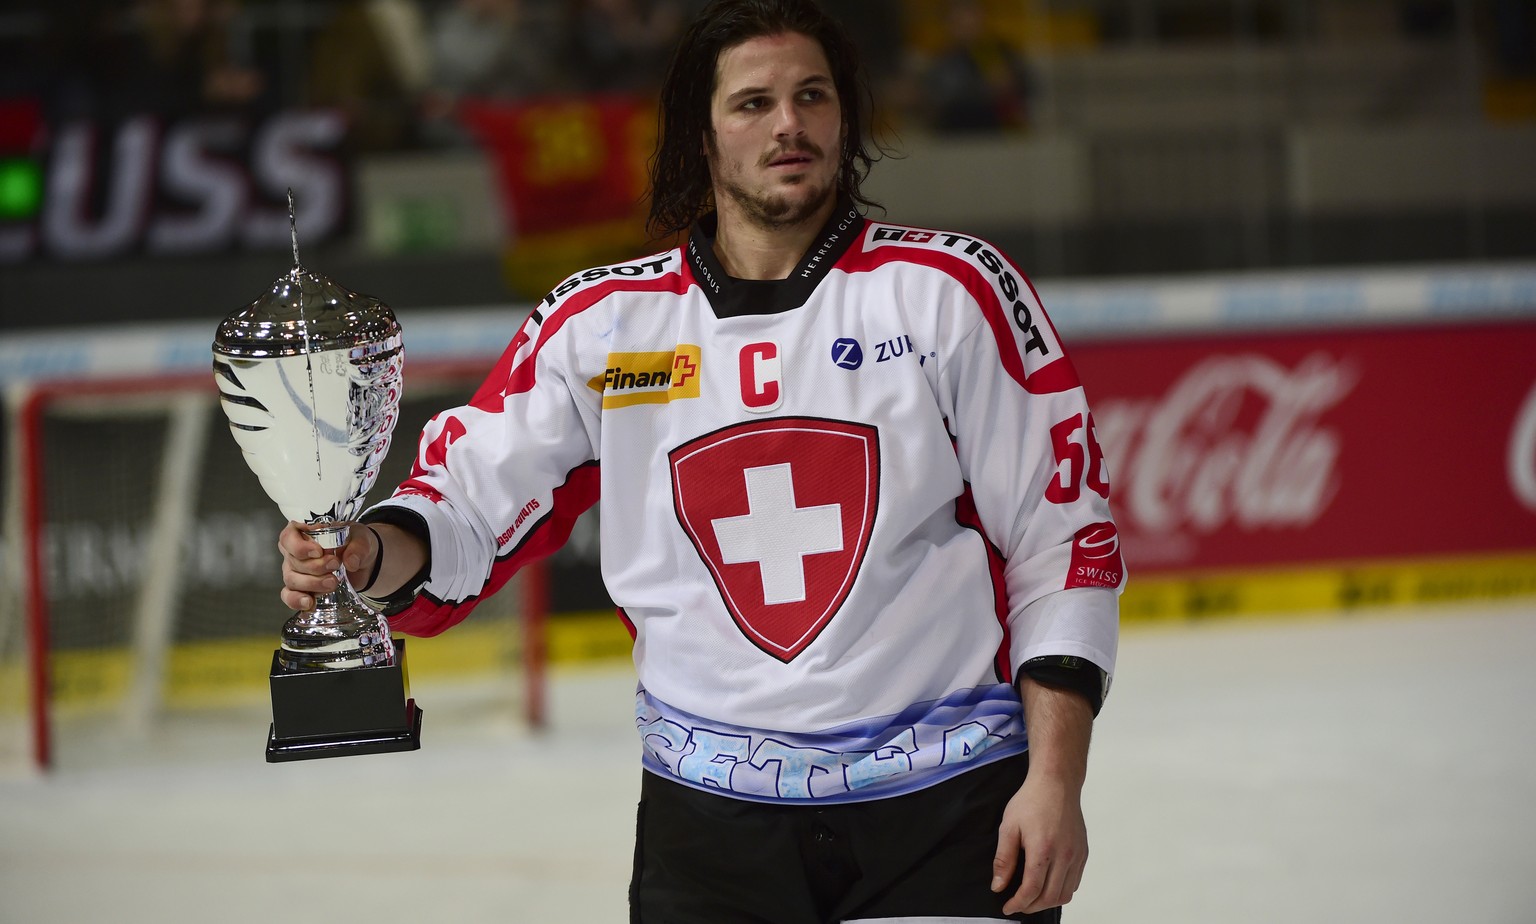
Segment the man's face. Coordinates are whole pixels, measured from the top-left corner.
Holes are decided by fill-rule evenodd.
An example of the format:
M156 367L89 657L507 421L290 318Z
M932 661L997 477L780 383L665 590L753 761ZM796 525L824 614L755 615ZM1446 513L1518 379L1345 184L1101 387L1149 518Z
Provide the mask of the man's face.
M711 101L712 134L704 138L717 207L723 219L742 219L766 229L786 228L819 216L835 197L843 135L841 108L827 59L818 41L795 32L751 39L723 51L718 58L715 89Z

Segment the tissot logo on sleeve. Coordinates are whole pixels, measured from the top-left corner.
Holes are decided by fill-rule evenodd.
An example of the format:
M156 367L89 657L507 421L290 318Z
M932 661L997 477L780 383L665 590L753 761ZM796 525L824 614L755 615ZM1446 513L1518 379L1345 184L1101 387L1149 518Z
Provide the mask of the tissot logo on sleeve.
M777 409L782 402L783 395L782 378L782 364L777 344L770 341L751 343L742 348L739 354L740 386L742 403L747 410L757 413L764 413Z
M670 452L676 516L713 578L725 605L739 629L758 648L787 664L810 645L836 614L851 589L862 562L875 519L879 487L879 450L877 430L864 424L807 418L774 418L738 425L701 437Z

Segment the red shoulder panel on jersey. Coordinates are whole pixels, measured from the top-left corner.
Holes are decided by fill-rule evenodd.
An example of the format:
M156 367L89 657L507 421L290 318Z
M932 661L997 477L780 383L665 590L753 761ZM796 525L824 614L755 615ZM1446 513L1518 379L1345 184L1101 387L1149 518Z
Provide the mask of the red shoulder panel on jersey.
M1021 270L986 246L980 239L953 233L929 231L869 223L864 234L877 238L882 233L900 235L882 239L893 242L875 248L852 247L835 267L849 273L872 272L894 262L923 265L946 273L963 286L980 308L996 342L1003 367L1014 380L1032 394L1051 394L1080 387L1080 381L1047 316L1045 320L1061 355L1029 373L1014 332L1013 314L1032 326L1034 312L1046 315L1032 284ZM1016 272L1034 299L1034 310L1020 298L1006 306L997 285L985 275L985 267L972 257L971 248L997 263L1001 272L993 274L1010 280ZM964 244L958 254L948 249Z
M505 396L529 391L535 383L535 359L540 349L567 321L617 292L667 292L680 295L696 283L679 251L674 251L666 257L639 264L624 264L619 267L598 267L573 277L537 304L549 307L549 314L540 315L538 309L520 329L469 403L473 406L491 413L503 411ZM615 273L622 266L660 267L675 259L679 268L649 278ZM566 285L601 279L585 288L576 288L561 302L557 296ZM531 342L533 347L524 354L524 348ZM591 274L599 272L605 275L588 278ZM532 327L538 328L536 334L530 333Z
M1010 609L1006 590L1005 559L1001 551L987 534L976 506L970 483L965 483L962 494L956 498L955 519L960 526L974 530L982 539L986 549L989 573L992 583L994 602L994 612L1002 631L1002 638L994 657L994 669L1000 682L1012 683L1014 678L1011 660L1011 633L1008 620Z

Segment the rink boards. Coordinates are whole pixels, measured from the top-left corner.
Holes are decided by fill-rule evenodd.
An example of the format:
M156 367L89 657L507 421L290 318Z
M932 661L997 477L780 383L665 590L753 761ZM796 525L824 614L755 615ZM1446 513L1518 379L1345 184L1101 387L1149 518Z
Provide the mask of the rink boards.
M1126 624L1212 618L1352 613L1407 605L1536 597L1536 265L1297 273L1041 284L1041 295L1081 374L1110 467L1115 511L1130 577L1121 608ZM0 384L38 378L174 374L207 369L210 332L195 325L23 334L0 343ZM593 522L551 563L554 618L547 623L549 660L556 664L626 657L630 639L600 592ZM178 643L169 654L166 704L205 704L262 694L273 635ZM492 359L527 311L522 306L405 314L408 393L411 361ZM413 672L420 678L504 671L521 657L507 623L479 626L474 619L443 636L412 645ZM53 651L53 692L61 708L113 700L132 682L128 651L109 648ZM0 704L23 701L21 662L0 661ZM252 508L271 514L259 497Z

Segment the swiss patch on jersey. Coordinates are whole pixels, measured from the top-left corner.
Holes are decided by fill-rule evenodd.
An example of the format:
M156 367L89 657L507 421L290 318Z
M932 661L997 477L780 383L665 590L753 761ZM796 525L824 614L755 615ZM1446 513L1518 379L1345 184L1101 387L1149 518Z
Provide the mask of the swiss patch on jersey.
M851 589L866 552L877 509L880 468L878 433L873 426L845 421L789 417L743 423L700 437L669 452L677 518L710 572L736 625L755 646L787 664L805 650L833 619Z
M1069 571L1065 585L1068 589L1081 587L1114 588L1119 586L1124 576L1124 569L1116 526L1111 522L1100 522L1087 525L1079 530L1074 537Z

